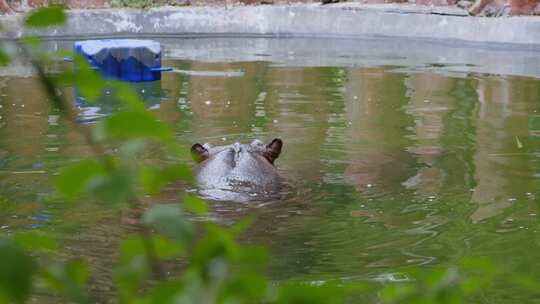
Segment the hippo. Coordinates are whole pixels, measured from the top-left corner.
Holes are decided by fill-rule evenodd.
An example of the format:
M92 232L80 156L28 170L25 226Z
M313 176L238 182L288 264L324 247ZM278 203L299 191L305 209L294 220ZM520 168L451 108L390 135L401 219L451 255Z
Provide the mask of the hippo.
M270 193L276 193L279 189L281 179L274 164L275 160L279 157L283 144L282 140L275 138L268 145L257 139L248 144L235 143L223 146L213 146L207 143L203 145L197 143L192 146L191 151L193 158L199 165L193 172L201 194L210 199L221 200L244 201L258 199Z

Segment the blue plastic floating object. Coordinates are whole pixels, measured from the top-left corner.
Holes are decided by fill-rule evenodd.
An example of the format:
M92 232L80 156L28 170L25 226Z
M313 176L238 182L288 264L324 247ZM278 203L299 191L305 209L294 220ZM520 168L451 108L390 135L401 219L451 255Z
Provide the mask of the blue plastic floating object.
M101 71L106 78L135 82L161 80L161 72L170 70L170 68L161 68L161 48L160 43L150 40L122 39L106 39L104 40L94 40L78 41L74 43L74 51L82 55L87 59L91 66Z

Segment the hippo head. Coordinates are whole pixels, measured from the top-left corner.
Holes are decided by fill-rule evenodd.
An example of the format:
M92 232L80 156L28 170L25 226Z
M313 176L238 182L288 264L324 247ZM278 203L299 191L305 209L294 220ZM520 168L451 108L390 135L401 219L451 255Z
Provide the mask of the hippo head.
M213 188L228 189L241 187L256 188L266 188L277 183L279 179L274 164L275 160L279 157L283 144L281 140L276 138L272 140L268 145L259 140L255 140L249 144L245 144L235 143L230 145L220 146L213 146L209 144L202 145L198 143L192 146L191 151L194 160L200 164L195 171L195 176L200 187L205 188Z
M280 139L276 138L272 140L272 142L266 145L261 141L257 139L248 144L244 144L236 143L231 145L221 146L215 146L215 147L208 143L202 145L198 143L194 144L191 149L192 156L195 161L199 163L209 160L222 158L225 161L230 161L233 165L241 159L238 156L244 153L249 154L253 156L258 155L266 160L273 165L275 160L279 157L283 143Z

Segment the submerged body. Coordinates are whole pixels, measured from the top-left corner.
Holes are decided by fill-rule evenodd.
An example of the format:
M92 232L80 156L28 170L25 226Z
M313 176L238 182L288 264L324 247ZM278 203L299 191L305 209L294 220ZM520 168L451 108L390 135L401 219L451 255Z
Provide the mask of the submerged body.
M279 190L280 182L280 177L273 163L281 153L282 141L275 138L270 144L266 145L259 140L255 140L249 144L236 143L231 145L213 147L209 144L202 145L198 144L193 145L192 152L194 159L200 163L195 172L195 177L202 194L212 199L224 200L245 201L275 193Z

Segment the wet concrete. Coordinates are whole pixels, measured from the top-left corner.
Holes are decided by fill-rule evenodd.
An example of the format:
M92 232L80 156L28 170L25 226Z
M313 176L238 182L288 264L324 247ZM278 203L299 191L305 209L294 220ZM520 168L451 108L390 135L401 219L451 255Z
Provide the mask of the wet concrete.
M540 47L540 17L523 17L489 18L466 16L465 10L449 7L437 7L394 4L365 5L356 3L344 3L332 5L306 4L296 5L266 6L204 7L165 7L146 10L122 9L71 10L68 25L58 28L28 32L42 37L63 38L82 36L104 37L117 36L262 36L283 37L338 37L343 38L396 37L423 40L434 40L455 45L466 43L510 44L529 49ZM19 35L23 34L21 23L24 16L20 15L0 17L3 25Z

